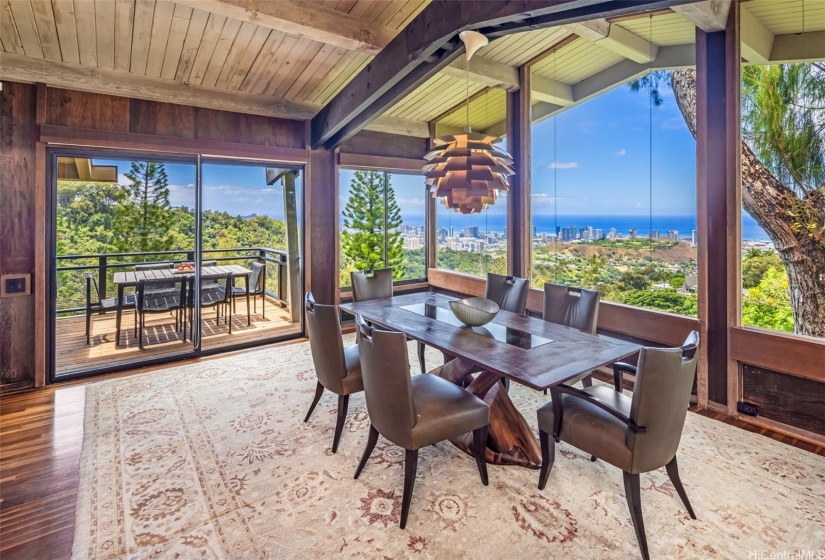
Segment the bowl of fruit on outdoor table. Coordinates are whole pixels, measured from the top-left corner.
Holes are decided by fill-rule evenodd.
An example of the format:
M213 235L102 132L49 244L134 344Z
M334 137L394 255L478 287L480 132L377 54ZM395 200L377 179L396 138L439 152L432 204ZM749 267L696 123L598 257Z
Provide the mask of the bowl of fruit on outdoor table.
M190 273L194 272L195 268L194 264L192 263L184 263L180 265L175 269L175 272L180 273Z
M464 324L473 327L481 326L490 322L496 315L499 311L499 305L489 299L478 297L472 297L467 299L450 301L449 306L455 316Z

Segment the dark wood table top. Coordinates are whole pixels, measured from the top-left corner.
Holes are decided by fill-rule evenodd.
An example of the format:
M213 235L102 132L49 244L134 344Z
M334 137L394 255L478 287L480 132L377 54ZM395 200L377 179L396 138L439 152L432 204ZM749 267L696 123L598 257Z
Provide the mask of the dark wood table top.
M113 273L113 283L126 286L137 285L140 280L145 279L168 279L173 280L179 278L192 276L195 272L178 272L173 268L167 269L126 271ZM201 277L204 278L222 278L230 274L234 277L242 277L251 274L251 270L239 265L227 265L223 266L213 266L203 267Z
M361 302L343 304L339 307L348 313L360 314L367 320L383 328L405 333L409 337L448 354L457 356L482 368L537 390L542 390L568 381L582 374L623 359L637 352L642 346L606 336L591 334L536 318L526 317L502 310L493 318L493 323L554 340L553 342L526 350L499 340L412 312L400 307L426 303L449 309L448 302L456 298L430 293L415 293Z

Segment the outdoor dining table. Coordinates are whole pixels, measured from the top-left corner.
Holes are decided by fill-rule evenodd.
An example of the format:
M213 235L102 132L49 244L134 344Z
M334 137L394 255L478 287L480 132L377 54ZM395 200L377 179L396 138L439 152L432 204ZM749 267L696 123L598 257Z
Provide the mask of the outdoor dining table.
M539 391L567 382L596 369L628 357L640 350L639 345L607 336L592 334L551 322L502 310L491 322L481 327L467 327L458 320L449 308L449 301L455 298L433 293L413 293L387 298L342 304L340 308L349 313L362 315L364 319L382 328L404 333L408 337L439 350L453 359L429 372L456 383L470 381L466 389L488 403L491 409L486 456L489 463L539 468L541 464L540 446L524 417L517 410L500 380L504 378ZM471 437L466 435L451 441L465 452L471 453ZM479 371L473 378L467 376Z
M136 287L141 280L150 279L168 279L172 281L182 278L194 277L194 271L180 272L173 268L149 270L123 271L114 273L113 280L118 289L116 319L116 346L120 346L120 340L122 309L125 287ZM244 277L246 284L246 297L248 325L251 324L249 282L251 270L239 265L227 265L223 266L209 266L201 268L201 279L225 278L229 274L233 279Z

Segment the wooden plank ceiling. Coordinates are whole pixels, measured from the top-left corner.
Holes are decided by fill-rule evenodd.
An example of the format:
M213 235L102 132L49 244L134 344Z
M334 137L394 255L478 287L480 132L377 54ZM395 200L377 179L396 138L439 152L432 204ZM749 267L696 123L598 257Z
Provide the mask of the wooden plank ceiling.
M131 94L145 98L304 119L312 116L366 65L374 53L423 9L429 0L281 0L272 3L247 0L0 0L0 79L43 82L60 87L87 88L119 95ZM465 125L464 99L471 97L470 123L474 129L502 133L506 91L518 87L516 67L537 60L533 66L534 118L542 118L637 76L640 70L691 65L695 24L678 10L665 11L584 25L536 30L502 37L480 50L470 65L471 83L466 87L464 59L458 60L387 111L369 128L421 136L428 135L427 122L440 121L442 131L457 132ZM749 0L741 5L763 29L743 52L770 61L772 47L787 60L795 32L825 32L825 0Z

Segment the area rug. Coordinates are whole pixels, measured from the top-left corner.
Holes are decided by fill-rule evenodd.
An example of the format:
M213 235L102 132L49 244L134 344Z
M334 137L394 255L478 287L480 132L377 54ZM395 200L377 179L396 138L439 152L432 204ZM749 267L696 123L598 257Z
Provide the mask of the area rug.
M366 441L369 426L363 395L354 395L338 454L331 454L337 399L327 392L308 424L303 422L316 382L308 343L277 347L89 385L88 390L73 557L77 559L140 558L300 559L313 558L433 558L437 559L640 558L625 500L621 472L562 443L546 490L537 490L538 472L515 467L490 466L488 488L481 485L474 461L447 442L423 449L407 529L399 530L404 452L381 439L359 480L352 477ZM689 518L664 470L642 475L642 502L652 558L767 558L763 553L825 550L825 458L689 413L678 456L682 478L698 519ZM548 399L540 393L512 384L513 402L534 425L535 410ZM427 363L438 364L439 356L431 355Z

